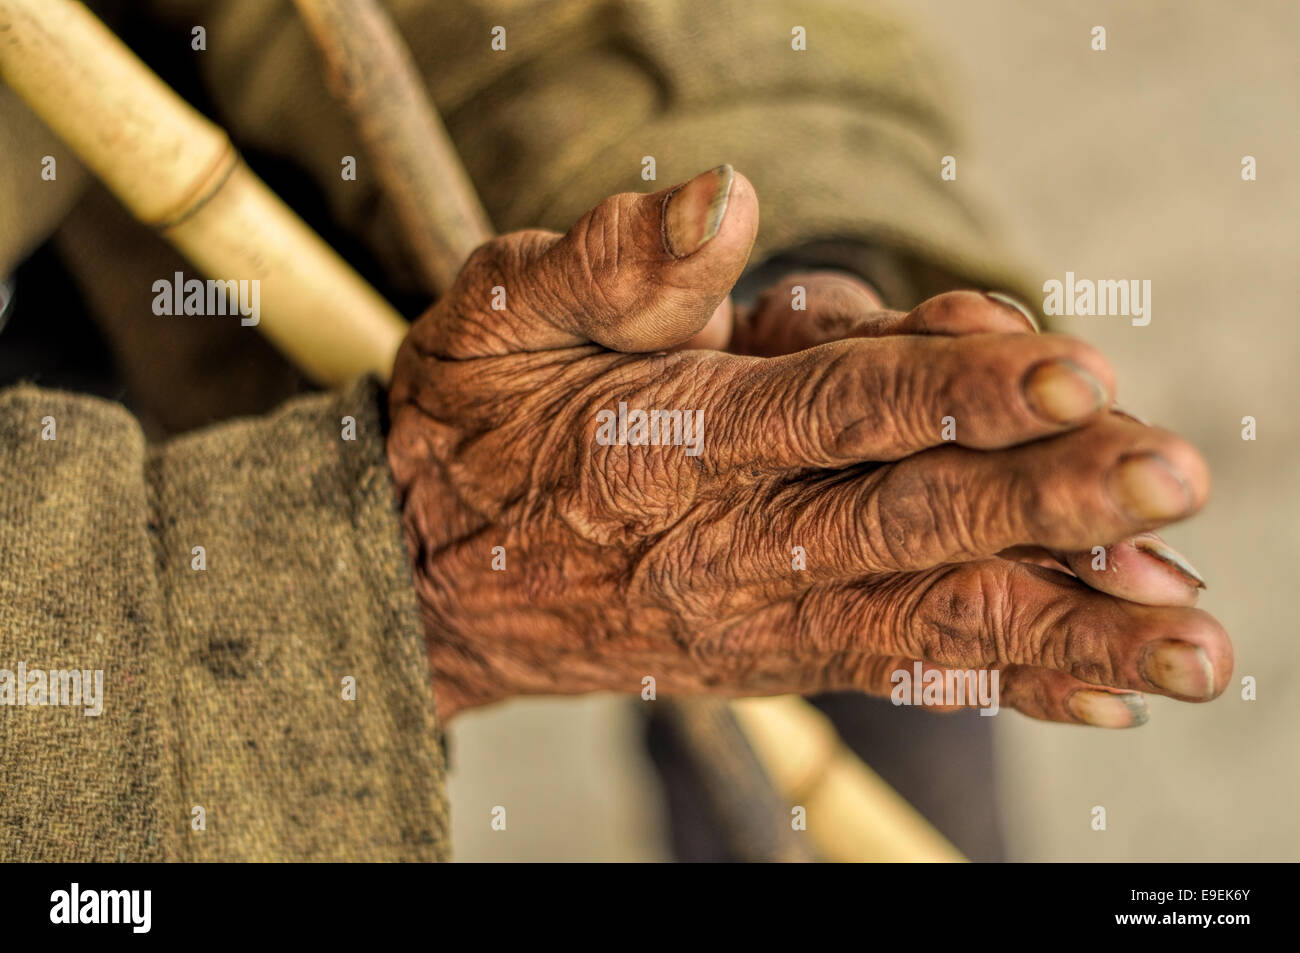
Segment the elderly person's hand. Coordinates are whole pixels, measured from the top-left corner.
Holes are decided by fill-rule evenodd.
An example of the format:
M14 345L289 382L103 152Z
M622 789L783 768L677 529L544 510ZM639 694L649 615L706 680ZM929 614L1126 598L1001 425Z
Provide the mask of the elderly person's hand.
M1141 719L1143 689L1187 700L1208 700L1226 687L1232 663L1229 639L1211 616L1190 607L1195 588L1167 575L1168 596L1129 601L1158 585L1130 541L1110 550L1134 572L1095 573L1091 552L1195 512L1209 490L1205 465L1194 449L1173 435L1107 412L1115 387L1106 360L1083 342L1056 335L1030 335L1013 309L973 292L942 295L903 315L823 300L808 303L818 318L799 330L763 329L763 306L741 323L739 355L705 350L663 351L701 332L743 270L757 227L757 200L748 181L723 166L668 192L608 198L563 236L535 231L506 235L476 251L451 292L416 323L398 355L391 393L390 460L400 493L442 714L520 694L640 689L646 675L665 693L763 694L851 688L888 695L894 670L926 666L1001 669L1001 703L1041 718L1124 727ZM1035 565L1057 553L1085 581Z

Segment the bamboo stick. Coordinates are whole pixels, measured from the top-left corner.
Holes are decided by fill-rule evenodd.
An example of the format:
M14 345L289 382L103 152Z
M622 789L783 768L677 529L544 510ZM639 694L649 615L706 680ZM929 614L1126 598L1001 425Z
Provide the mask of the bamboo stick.
M966 858L902 797L843 744L829 720L800 697L788 696L747 699L731 702L732 711L773 781L791 803L805 807L809 835L815 840L823 856L832 861L929 862L961 862Z
M492 227L438 113L428 100L423 83L407 47L384 10L370 0L294 0L324 58L331 87L347 107L366 144L367 152L387 195L393 200L400 225L430 293L445 293L473 249L492 237Z
M262 312L258 327L299 366L320 383L338 386L367 371L386 379L407 325L393 308L287 207L241 160L224 132L183 101L82 4L68 0L0 0L0 75L108 187L139 220L153 227L210 278L259 280Z
M655 704L666 706L667 721L693 761L694 772L732 856L744 862L813 862L821 859L818 841L791 825L784 791L778 789L727 700L703 696L659 701Z

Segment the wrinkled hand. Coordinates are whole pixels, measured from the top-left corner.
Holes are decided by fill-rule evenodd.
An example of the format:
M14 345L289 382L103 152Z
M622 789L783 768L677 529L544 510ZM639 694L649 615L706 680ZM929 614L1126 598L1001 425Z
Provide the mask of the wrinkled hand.
M1108 363L1087 344L1057 335L1030 335L1017 312L978 293L942 294L903 316L854 299L854 288L813 281L806 324L763 318L785 292L779 287L737 324L733 353L666 349L694 338L719 310L744 266L757 228L757 200L748 181L724 166L669 192L608 198L563 236L533 230L504 236L476 251L450 293L416 323L398 355L391 392L390 461L399 491L443 717L516 694L639 689L648 674L665 693L761 694L850 688L888 695L893 672L921 659L928 666L1001 669L1001 703L1041 718L1122 726L1140 721L1142 689L1200 701L1222 692L1232 669L1231 647L1220 625L1192 606L1194 587L1141 561L1144 532L1196 511L1209 491L1205 465L1194 449L1173 435L1108 412L1115 386ZM636 411L683 411L683 428L643 446ZM1107 573L1090 569L1092 547L1115 544ZM1056 558L1080 578L1033 564Z

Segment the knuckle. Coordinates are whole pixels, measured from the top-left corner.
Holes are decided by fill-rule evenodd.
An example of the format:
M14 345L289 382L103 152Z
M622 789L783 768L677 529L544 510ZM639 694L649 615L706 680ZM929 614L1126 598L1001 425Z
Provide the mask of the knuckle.
M507 236L499 236L481 244L471 252L461 270L456 283L456 291L462 296L474 298L483 293L485 289L504 282L506 271L506 266L512 258L511 239Z
M1036 568L1005 562L1000 596L996 604L996 611L990 613L990 626L994 636L997 660L1004 664L1041 664L1050 650L1052 635L1058 632L1056 602L1035 598L1035 592L1039 590Z
M537 289L536 273L528 266L556 238L550 232L535 230L503 235L481 244L470 253L451 288L432 309L434 321L420 321L437 345L433 350L444 350L456 358L478 355L504 335L511 338L510 329L530 314L530 309L546 297Z
M981 555L972 528L978 509L996 504L975 502L991 498L992 494L971 485L960 476L960 469L945 464L943 451L936 451L927 465L892 468L876 488L868 486L870 523L866 529L875 551L885 556L893 567L903 570L922 570L952 559Z
M887 469L872 474L864 481L852 505L857 516L855 541L857 548L849 550L860 557L859 565L865 572L892 572L901 570L913 561L907 553L907 542L911 531L897 519L895 514L890 510L888 492L884 489L890 481Z
M525 278L533 279L544 278L546 273L531 267L560 239L555 233L537 229L531 229L498 236L478 246L469 256L458 277L452 297L461 297L483 310L491 310L487 300L492 288L499 286L506 288L508 301L530 301L535 289L519 287Z
M894 403L895 453L913 452L918 448L944 443L944 425L946 417L951 416L957 424L959 437L964 440L969 436L970 422L967 418L974 408L971 399L971 389L964 385L974 368L964 367L965 374L954 374L951 369L950 349L946 348L935 358L935 341L914 341L905 353L894 365L891 376L896 397Z
M874 531L879 519L872 507L873 497L861 491L846 493L837 492L833 488L819 501L814 497L804 511L816 514L816 530L820 543L829 554L831 561L864 572L887 570L892 568L892 561L887 554L880 551L879 537Z
M1055 547L1068 546L1072 540L1086 537L1095 532L1097 515L1106 511L1099 508L1101 479L1084 482L1078 474L1066 475L1063 467L1042 473L1013 464L997 475L997 479L989 481L988 526L984 536L1001 544L997 548L1018 543L1035 543Z
M628 226L634 219L637 194L623 193L606 199L583 216L570 231L567 237L576 260L568 271L572 297L596 316L613 322L636 305L638 282L628 280L641 267L642 257L633 246L635 239Z
M863 342L847 341L822 349L830 357L814 367L813 373L804 375L793 387L794 420L814 464L834 467L857 459L867 447L875 454L884 436L890 432L891 409L897 398L890 385L890 375L880 375L871 361L864 359L867 355Z
M600 541L627 544L670 529L695 506L703 471L676 441L687 439L685 413L680 434L668 427L668 442L664 443L664 421L648 415L664 405L663 380L679 380L683 357L675 353L638 358L619 357L596 386L570 408L569 432L575 437L566 458L572 491L566 495L564 514L583 536ZM642 429L634 435L631 428L638 426Z
M1022 334L949 338L927 343L933 348L925 359L911 362L919 371L914 404L915 418L923 424L922 434L932 444L941 435L940 422L949 415L956 421L960 444L986 449L1004 445L1013 433L1007 429L1021 403L1018 393L1022 352L1038 347L1037 339Z
M1050 625L1043 628L1043 643L1037 654L1040 665L1070 674L1083 681L1095 684L1112 684L1123 665L1122 650L1118 644L1099 631L1088 609L1081 603L1060 611L1050 612Z
M951 380L933 360L929 352L933 342L898 338L883 345L873 342L859 342L837 369L839 374L836 414L831 418L839 439L838 449L842 452L868 447L876 458L892 460L940 443L944 415L955 412L959 405L951 388Z
M998 634L1002 628L1000 620L1004 612L1004 586L995 565L991 563L945 567L926 575L918 586L911 609L913 637L922 653L918 656L944 665L981 666L1001 661Z
M710 556L705 535L695 526L682 526L659 537L636 561L632 570L630 590L638 599L658 607L671 610L688 619L706 619L711 617L717 587L708 584ZM705 584L700 584L701 575Z
M969 484L958 467L941 467L929 472L922 471L921 492L917 494L919 506L929 506L931 511L930 526L934 542L938 544L938 551L946 559L977 555L977 547L973 541L973 529L981 523L982 511L987 507L979 490Z
M1043 588L1043 579L1053 571L1019 564L1013 569L1008 587L1007 622L1001 648L1001 660L1066 673L1093 684L1109 684L1123 665L1122 650L1098 623L1095 603L1068 592L1047 593Z
M1043 488L1014 468L991 479L972 478L970 474L963 476L954 470L949 476L948 482L957 486L952 495L953 505L954 536L958 541L960 555L972 557L986 555L1016 543L1029 541L1023 539L1021 514L1026 508L1032 513L1040 509L1039 497Z
M784 440L796 454L804 457L810 465L833 466L846 460L843 449L848 444L841 429L851 373L852 362L845 351L826 362L815 366L813 372L791 380L789 386L777 395L777 419L783 423Z

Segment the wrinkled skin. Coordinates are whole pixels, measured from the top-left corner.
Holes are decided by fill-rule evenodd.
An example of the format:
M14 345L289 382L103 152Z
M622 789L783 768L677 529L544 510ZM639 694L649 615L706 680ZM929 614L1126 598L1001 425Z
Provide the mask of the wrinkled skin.
M884 311L868 287L828 272L791 277L764 295L750 312L735 313L726 296L745 266L757 227L757 199L748 181L724 167L659 194L614 196L586 215L565 237L535 230L502 236L475 252L453 289L414 325L399 354L393 378L388 453L399 494L442 715L522 694L640 690L648 674L662 693L764 694L850 688L888 695L893 671L913 665L1001 669L1001 703L1041 718L1122 728L1145 720L1144 690L1196 702L1221 693L1232 672L1231 646L1219 623L1195 607L1197 577L1150 530L1196 511L1208 494L1208 473L1197 451L1174 435L1111 411L1115 378L1104 357L1078 339L1036 333L1016 309L973 291L942 295L906 314ZM597 441L598 411L616 411L621 400L632 408L703 411L703 451L692 457L683 446L608 446ZM790 310L795 284L806 293L807 311ZM1105 571L1093 569L1095 546L1107 546ZM494 547L504 547L504 571L494 570ZM795 546L806 553L806 568L793 568Z

